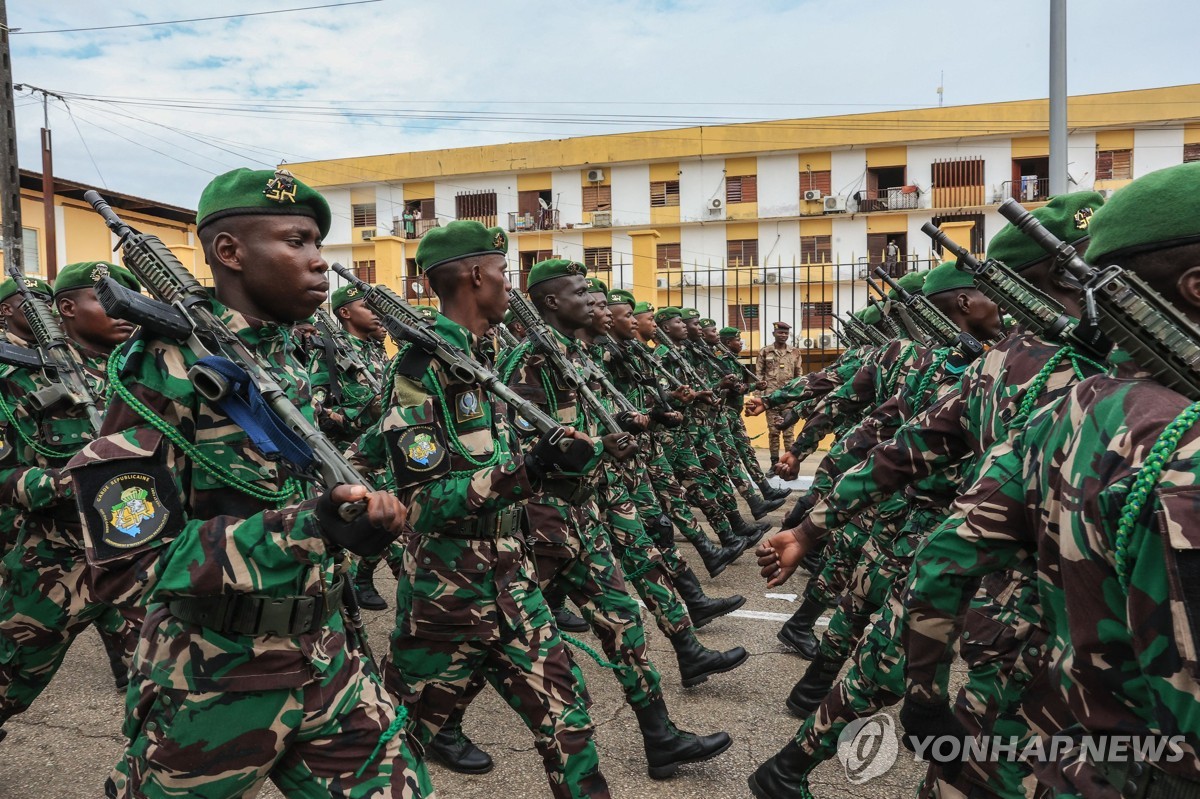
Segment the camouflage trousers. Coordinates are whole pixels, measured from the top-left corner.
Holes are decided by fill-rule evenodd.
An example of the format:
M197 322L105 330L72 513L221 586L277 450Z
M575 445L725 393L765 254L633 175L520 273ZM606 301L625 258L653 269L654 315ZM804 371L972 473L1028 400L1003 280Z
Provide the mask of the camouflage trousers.
M74 639L90 625L95 624L108 650L119 655L126 673L136 647L144 610L137 608L120 610L95 600L88 567L82 550L45 537L26 526L19 541L3 560L4 577L0 593L0 721L25 711L53 679Z
M649 485L642 489L630 486L644 525L653 525L654 517L665 511L677 530L694 546L703 546L702 539L707 543L707 537L700 527L687 500L685 491L676 478L659 440L655 438L649 438L650 447L646 460L645 475ZM645 498L639 499L637 493L648 489L656 501L652 502ZM663 541L656 541L661 547Z
M752 482L757 483L764 481L766 477L746 429L740 407L724 408L725 423L728 433L728 438L732 445L730 457L735 457L732 453L736 453L736 457L744 466Z
M549 781L552 796L563 799L608 795L607 785L600 772L584 678L566 648L538 586L527 576L508 587L520 612L519 624L508 613L498 613L498 634L494 640L440 640L412 635L401 622L392 633L389 657L384 667L386 686L408 709L408 726L421 745L427 745L448 720L460 713L488 682L492 685L531 731Z
M719 489L718 500L726 513L731 513L738 509L734 491L744 496L748 495L751 490L743 469L734 469L725 459L722 448L722 443L718 437L719 419L711 414L706 416L702 422L695 421L688 426L688 433L694 445L701 469L707 473L713 475Z
M573 532L567 545L540 545L535 547L534 557L539 583L543 589L552 583L572 600L599 640L602 650L609 661L617 666L614 672L629 704L636 708L644 707L661 695L661 675L650 660L639 606L628 592L594 503L588 503L582 515L585 529Z
M125 732L129 745L105 788L109 799L163 799L186 796L190 799L229 799L255 795L269 778L288 799L367 798L418 799L435 795L424 766L413 754L403 730L383 741L397 715L393 702L372 667L359 652L346 651L337 666L303 687L262 691L199 693L163 687L134 672L127 697Z
M721 475L704 469L693 445L688 427L681 427L670 431L664 431L663 440L664 453L679 484L683 487L688 503L700 509L711 527L723 538L732 535L732 528L727 516L728 510L725 496L729 490L728 484ZM728 500L736 507L736 503L731 496Z
M600 487L598 502L614 552L618 557L627 582L633 586L654 618L660 630L669 637L692 627L686 607L677 594L672 577L664 561L663 555L647 534L623 476L610 473Z
M897 562L886 550L888 543L869 535L862 548L860 560L852 572L847 591L841 597L820 643L820 651L831 660L844 661L859 642L874 614L880 611L897 581L903 583L905 564Z
M768 447L772 463L773 464L779 460L781 438L784 451L790 451L795 438L794 425L779 429L778 425L780 425L787 410L786 408L766 410L768 434Z

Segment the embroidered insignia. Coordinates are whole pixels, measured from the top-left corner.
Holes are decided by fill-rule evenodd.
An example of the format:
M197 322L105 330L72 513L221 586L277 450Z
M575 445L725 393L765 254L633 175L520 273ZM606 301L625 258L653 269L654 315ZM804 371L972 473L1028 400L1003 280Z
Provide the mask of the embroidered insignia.
M576 262L572 262L565 267L565 275L582 275L586 274L586 267Z
M521 415L517 414L514 419L514 423L518 430L525 433L534 432L536 429L532 423Z
M318 403L324 403L327 397L327 393L326 389L322 387L323 388L317 388L313 390L312 395L313 400Z
M277 169L272 177L268 181L263 193L266 198L280 203L287 202L296 203L296 185L294 177L288 170Z
M347 289L346 296L351 297L358 295L358 290L356 286L352 286Z
M456 423L461 423L481 418L483 414L482 398L480 389L474 389L462 393L457 397L455 419Z
M36 280L32 278L25 278L24 281L25 285L30 288L39 288Z
M90 280L94 283L109 275L109 270L106 264L99 264L94 268L90 274Z
M493 242L493 247L496 249L504 249L506 245L506 235L502 232L498 232L495 236Z
M1074 216L1075 228L1081 230L1086 230L1089 226L1091 218L1093 214L1093 209L1089 207L1085 207L1076 212Z
M439 466L446 456L447 452L444 447L440 445L430 430L420 426L414 426L405 430L400 437L398 444L398 450L405 456L408 469L417 472L429 471Z
M93 502L104 522L102 542L117 549L130 549L155 538L166 528L170 515L165 509L157 494L154 480L150 475L134 472L116 476L105 483L97 494Z

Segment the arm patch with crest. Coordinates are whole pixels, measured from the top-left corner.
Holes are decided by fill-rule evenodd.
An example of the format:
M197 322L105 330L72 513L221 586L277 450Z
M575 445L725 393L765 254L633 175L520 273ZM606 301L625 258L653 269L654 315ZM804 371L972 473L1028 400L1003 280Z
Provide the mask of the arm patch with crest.
M75 493L83 524L97 563L118 559L136 550L168 543L183 528L184 514L174 477L161 461L151 458L102 460L71 470Z
M443 432L438 425L418 424L385 431L388 452L391 459L396 488L400 489L424 483L451 472L451 459Z

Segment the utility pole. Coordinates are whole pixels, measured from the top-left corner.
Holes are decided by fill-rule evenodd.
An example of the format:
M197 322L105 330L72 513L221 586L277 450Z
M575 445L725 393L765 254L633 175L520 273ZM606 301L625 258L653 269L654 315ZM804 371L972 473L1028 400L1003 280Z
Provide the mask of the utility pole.
M48 102L50 98L63 99L60 95L28 84L17 84L13 88L17 90L27 90L34 94L40 93L43 98L44 125L41 131L42 169L42 185L47 279L52 283L57 275L57 251L56 218L54 200L55 193L53 171L52 139L48 115Z
M1067 145L1067 13L1066 0L1050 0L1049 85L1049 195L1054 196L1068 192Z
M4 264L6 274L24 273L22 246L22 228L20 216L20 200L19 175L9 33L7 22L6 0L0 0L0 224L3 228Z

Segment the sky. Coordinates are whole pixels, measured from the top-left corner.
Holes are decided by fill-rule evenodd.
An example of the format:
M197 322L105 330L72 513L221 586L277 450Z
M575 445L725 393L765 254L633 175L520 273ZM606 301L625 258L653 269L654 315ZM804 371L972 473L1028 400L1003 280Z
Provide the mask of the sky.
M684 126L937 106L939 83L947 106L1047 96L1048 0L822 0L542 2L500 3L490 0L390 0L239 18L107 30L39 33L316 6L323 0L167 0L97 3L92 0L8 0L14 80L63 95L48 104L57 176L190 208L212 176L237 167L270 168L277 163ZM1200 82L1200 65L1192 58L1200 8L1194 0L1146 0L1134 9L1127 0L1069 1L1068 91L1083 94ZM18 91L19 162L40 171L41 96Z

